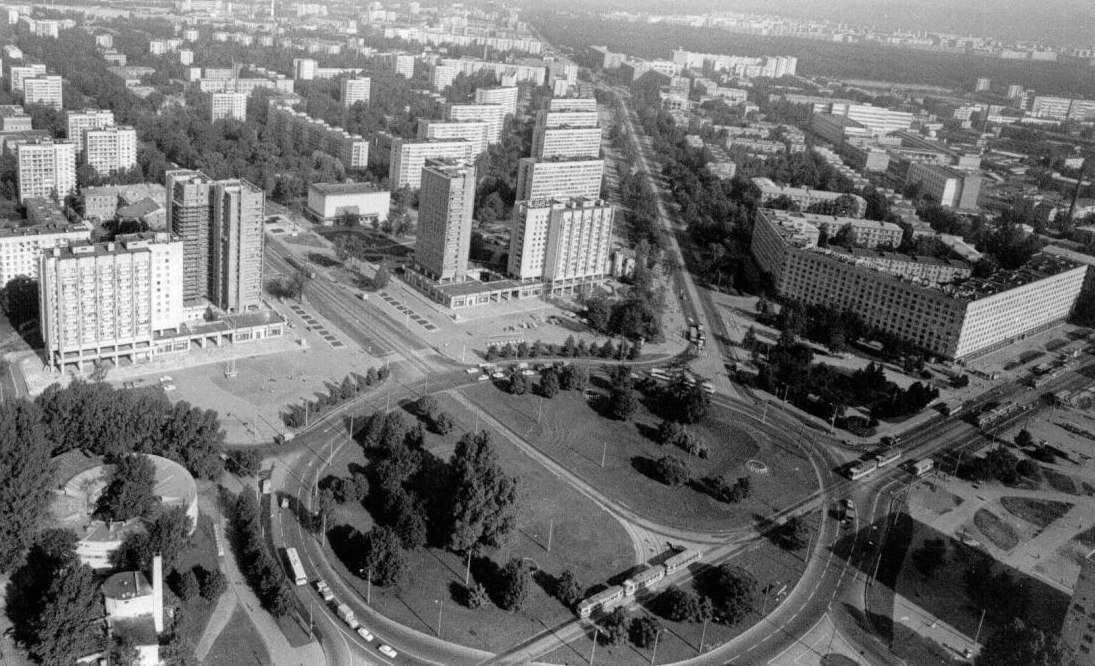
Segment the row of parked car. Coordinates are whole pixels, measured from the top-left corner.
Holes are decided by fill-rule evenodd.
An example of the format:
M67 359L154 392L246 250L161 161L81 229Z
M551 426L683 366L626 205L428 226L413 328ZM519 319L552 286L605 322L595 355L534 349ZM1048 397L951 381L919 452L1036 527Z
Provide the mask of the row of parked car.
M358 634L361 638L370 643L374 641L374 635L370 632L356 619L354 611L346 603L340 603L334 595L326 581L322 579L317 579L314 584L317 591L326 603L332 607L343 622ZM398 654L393 648L386 644L381 644L378 649L382 654L394 659Z

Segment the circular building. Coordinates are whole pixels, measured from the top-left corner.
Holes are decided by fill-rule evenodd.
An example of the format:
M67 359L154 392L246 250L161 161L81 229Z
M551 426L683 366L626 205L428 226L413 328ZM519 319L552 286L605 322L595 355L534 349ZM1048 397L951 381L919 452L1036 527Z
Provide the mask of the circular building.
M143 522L137 519L121 523L107 523L93 517L93 513L100 494L110 482L115 465L104 464L101 457L74 450L54 457L51 462L56 483L51 509L56 526L72 530L78 537L77 553L81 561L96 569L110 569L109 556L131 532L144 530ZM198 517L196 481L183 466L176 462L160 456L146 455L155 467L154 495L167 507L183 506L191 520L191 531L195 530Z

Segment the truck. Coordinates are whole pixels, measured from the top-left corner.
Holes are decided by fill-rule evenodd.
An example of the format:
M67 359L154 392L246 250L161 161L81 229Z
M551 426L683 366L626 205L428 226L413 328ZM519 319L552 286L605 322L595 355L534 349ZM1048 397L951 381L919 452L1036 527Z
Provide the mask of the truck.
M911 466L911 470L915 476L919 477L924 475L934 467L934 461L930 458L915 461Z
M354 612L349 606L344 603L340 603L337 608L336 611L338 615L351 629L355 629L359 626L359 622L356 620Z

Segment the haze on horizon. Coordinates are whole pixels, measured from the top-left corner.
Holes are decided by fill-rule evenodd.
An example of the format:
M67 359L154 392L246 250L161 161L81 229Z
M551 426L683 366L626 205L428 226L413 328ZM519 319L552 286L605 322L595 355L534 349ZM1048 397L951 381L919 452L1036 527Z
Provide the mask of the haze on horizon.
M663 0L523 0L532 7L547 9L579 9L599 11L642 11L654 13L746 12L771 14L910 31L924 30L1014 40L1035 40L1054 45L1095 46L1095 3L1090 0L965 0L765 0L677 0L669 4Z

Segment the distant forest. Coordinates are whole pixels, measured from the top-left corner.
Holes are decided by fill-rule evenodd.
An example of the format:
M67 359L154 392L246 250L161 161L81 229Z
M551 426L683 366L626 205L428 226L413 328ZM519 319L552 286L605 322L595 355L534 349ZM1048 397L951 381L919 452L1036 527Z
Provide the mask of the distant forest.
M528 17L547 40L556 45L580 49L593 45L605 45L611 50L648 58L669 59L675 47L700 52L751 56L772 55L790 55L799 58L798 75L848 79L865 79L913 84L925 84L957 88L970 88L978 77L989 77L996 84L1018 84L1042 94L1095 97L1095 69L1080 62L1053 63L1006 60L975 55L950 54L864 44L846 44L790 37L774 37L738 34L716 29L664 24L626 23L602 19L590 14L530 13Z

